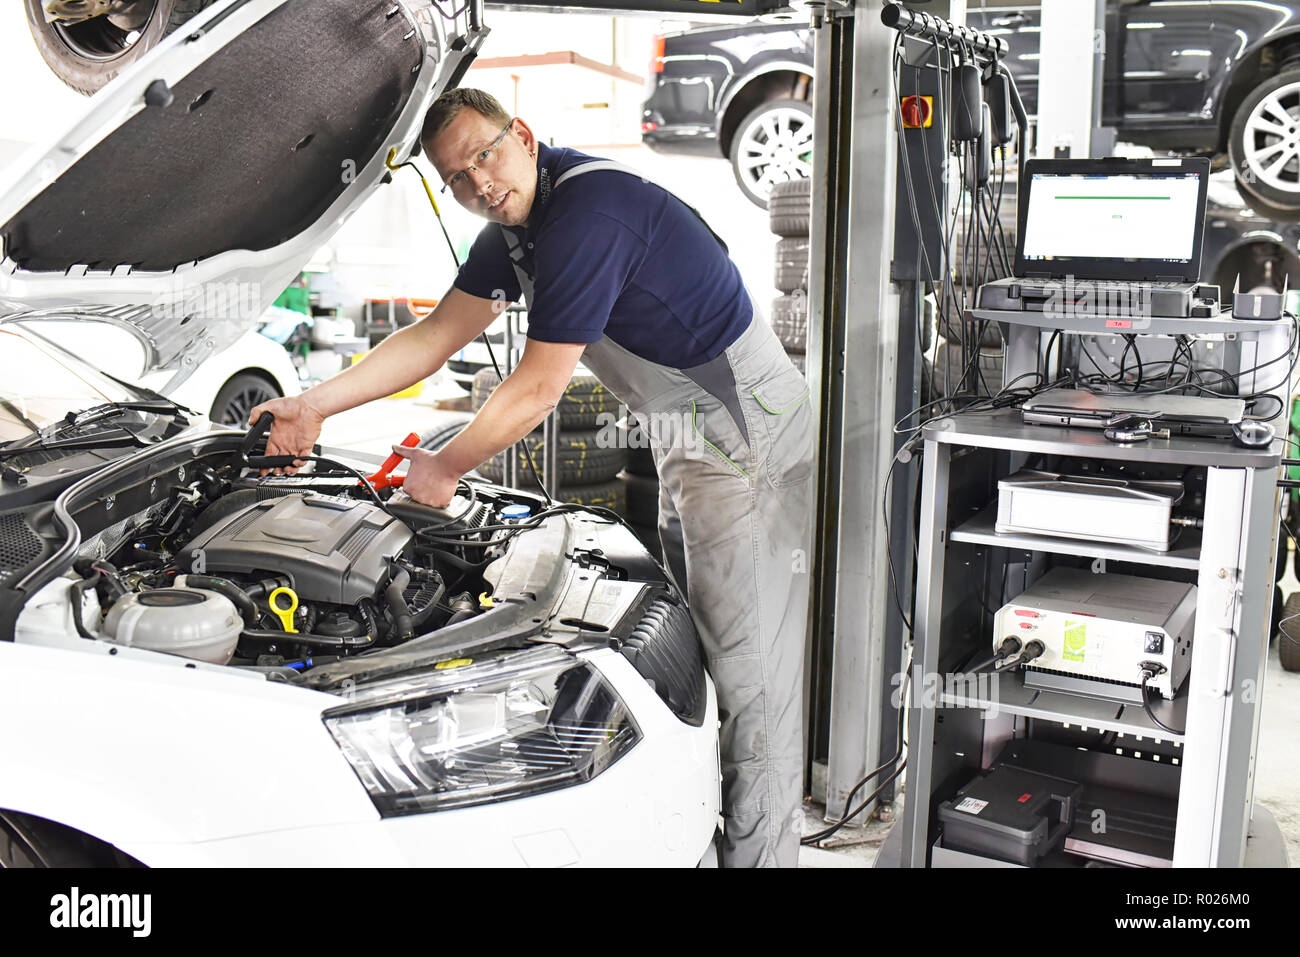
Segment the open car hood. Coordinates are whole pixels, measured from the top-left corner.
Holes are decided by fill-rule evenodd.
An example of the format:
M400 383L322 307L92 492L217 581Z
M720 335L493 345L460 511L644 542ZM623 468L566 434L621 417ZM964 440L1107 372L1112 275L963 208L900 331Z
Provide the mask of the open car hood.
M173 390L210 355L228 346L251 326L346 219L388 176L386 161L392 148L404 159L415 144L428 103L461 76L488 31L451 23L417 0L223 0L187 23L92 98L64 135L41 152L0 195L0 322L19 317L86 315L131 331L146 352L145 372L173 371L165 390Z

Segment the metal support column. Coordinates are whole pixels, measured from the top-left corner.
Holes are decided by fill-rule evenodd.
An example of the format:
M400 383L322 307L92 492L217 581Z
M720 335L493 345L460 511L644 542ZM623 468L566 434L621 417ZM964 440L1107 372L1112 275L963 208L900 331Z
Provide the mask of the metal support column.
M824 664L820 677L828 679L829 723L823 729L827 751L826 807L838 817L850 792L881 751L882 721L879 690L888 686L884 658L889 583L882 506L886 469L892 458L898 335L898 297L889 280L894 218L896 146L892 127L891 57L894 34L880 24L878 8L863 3L850 13L831 15L817 34L814 89L813 259L810 265L810 351L822 360L813 377L822 412L813 612L814 655Z
M1042 0L1039 64L1039 100L1036 141L1038 158L1086 158L1091 157L1094 132L1100 122L1103 69L1105 50L1105 0ZM1110 145L1099 141L1097 146L1104 146L1101 155L1110 153Z

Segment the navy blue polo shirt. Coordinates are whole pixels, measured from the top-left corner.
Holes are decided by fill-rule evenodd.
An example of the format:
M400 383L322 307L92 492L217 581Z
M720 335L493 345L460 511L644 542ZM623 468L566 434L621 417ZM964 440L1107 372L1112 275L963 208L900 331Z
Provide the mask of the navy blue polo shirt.
M521 239L526 256L521 265L534 279L534 301L528 315L528 337L550 343L593 343L605 335L638 356L674 368L688 368L712 360L737 339L751 321L753 309L738 270L714 235L691 209L662 188L619 170L597 170L577 176L558 187L553 185L566 170L597 158L576 151L539 145L537 194L527 227L510 227ZM455 280L455 287L474 296L517 301L522 295L499 225L490 222L479 234Z

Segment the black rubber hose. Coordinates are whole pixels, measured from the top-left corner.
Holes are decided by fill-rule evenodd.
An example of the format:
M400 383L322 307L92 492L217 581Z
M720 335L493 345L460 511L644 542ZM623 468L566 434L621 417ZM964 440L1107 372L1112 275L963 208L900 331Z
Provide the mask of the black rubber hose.
M301 632L289 632L251 628L245 628L241 633L241 640L246 639L258 641L305 644L314 647L338 649L348 649L369 647L373 640L370 636L330 636Z
M91 640L97 640L96 636L90 633L85 626L83 618L83 600L85 591L97 584L101 577L100 573L96 572L93 576L73 584L68 591L72 605L72 617L75 628L81 637Z
M390 581L385 591L389 612L393 620L393 637L400 641L406 641L414 636L414 624L410 610L404 598L404 592L410 582L410 572L400 568Z
M291 581L286 575L263 579L245 589L246 594L252 599L269 598L270 593L280 587L291 587Z
M250 597L234 583L226 579L207 575L190 574L183 577L182 587L186 586L214 591L228 598L235 605L247 626L256 626L260 619L260 611Z

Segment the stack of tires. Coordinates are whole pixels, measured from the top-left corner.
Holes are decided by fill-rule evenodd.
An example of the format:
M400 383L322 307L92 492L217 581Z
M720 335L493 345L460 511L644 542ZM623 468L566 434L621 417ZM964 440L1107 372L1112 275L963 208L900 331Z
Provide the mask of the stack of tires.
M810 229L810 179L799 179L773 185L768 204L771 231L778 236L774 275L775 285L780 294L773 302L770 315L771 324L786 351L800 371L805 371L805 355L807 344Z
M557 463L559 472L556 498L561 501L604 507L625 515L627 506L626 487L617 477L627 462L627 449L600 428L602 413L619 414L619 401L591 374L579 374L572 378L558 406L559 444ZM518 487L529 490L535 487L526 446L540 478L546 483L546 447L543 428L539 427L511 450L501 453L479 467L478 472L486 480L498 483L505 482L507 456L513 453L516 457ZM474 410L480 409L501 381L491 367L480 370L474 377L470 402Z

